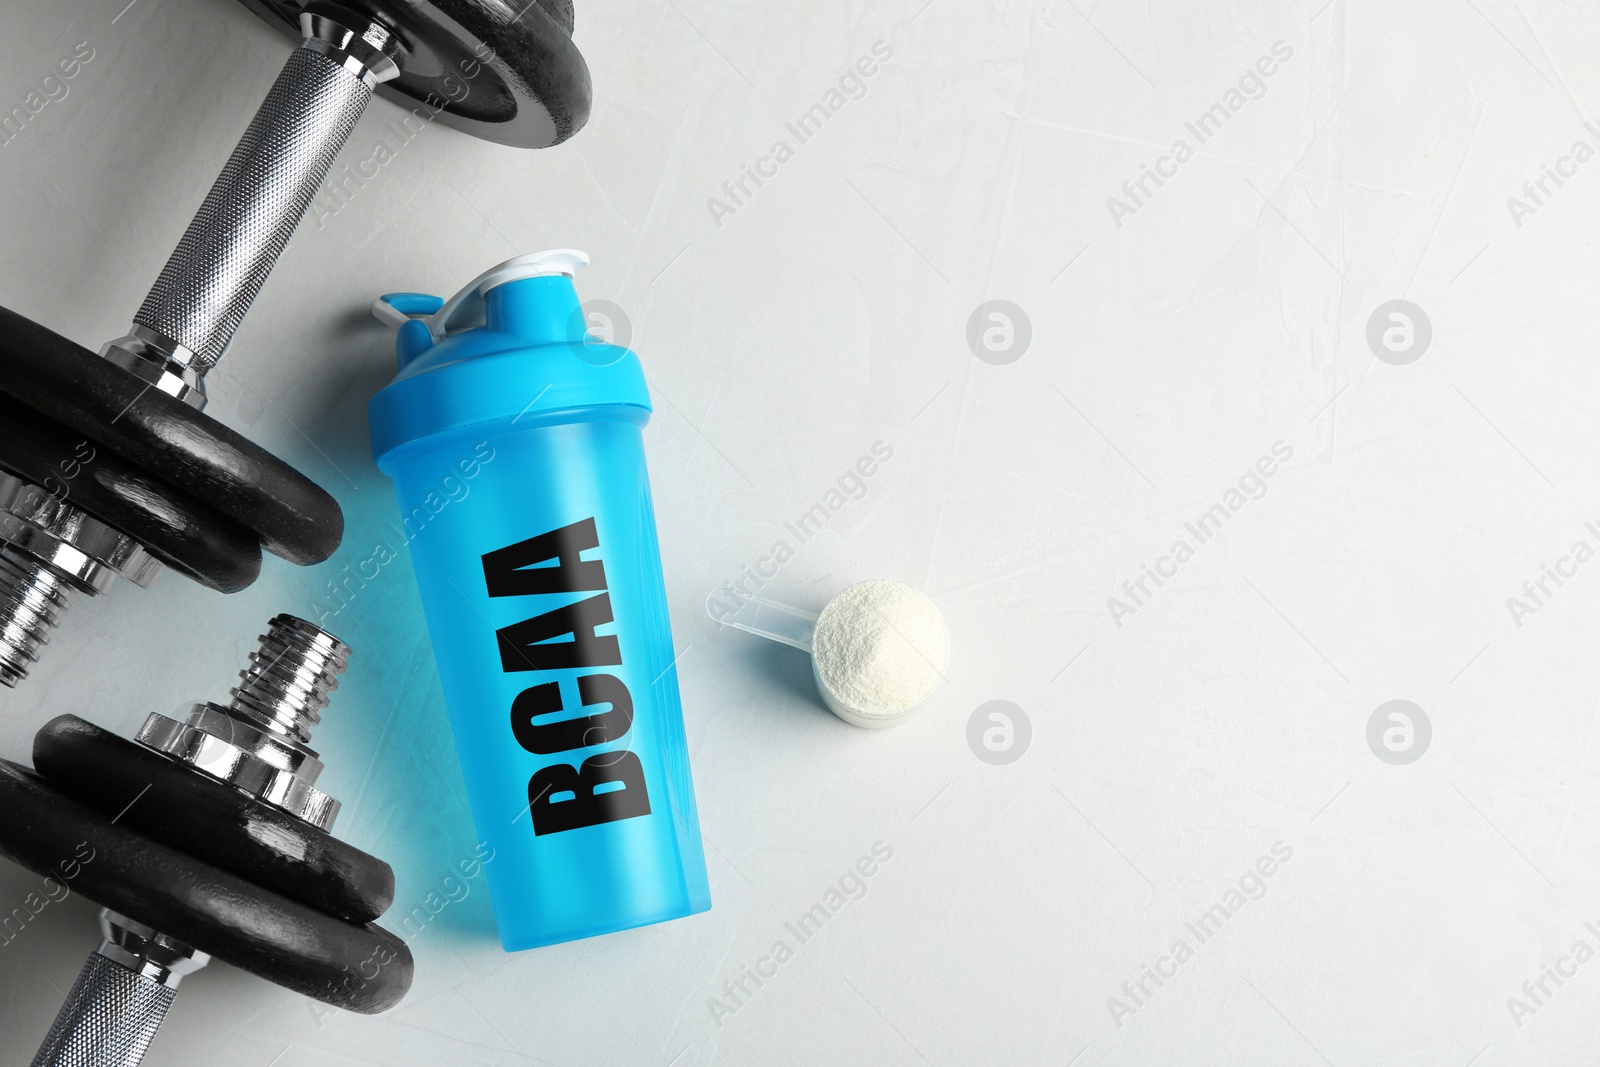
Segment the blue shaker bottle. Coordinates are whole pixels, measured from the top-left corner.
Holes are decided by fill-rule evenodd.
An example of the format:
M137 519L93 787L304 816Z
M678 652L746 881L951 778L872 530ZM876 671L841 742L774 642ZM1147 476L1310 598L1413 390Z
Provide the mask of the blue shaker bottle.
M398 326L398 375L372 399L369 410L376 463L394 481L477 831L494 852L485 868L502 945L511 951L598 935L705 911L710 897L688 760L642 432L651 412L645 377L633 352L592 339L570 275L589 261L582 252L559 250L517 257L481 276L448 301L420 294L387 294L373 308L379 318Z

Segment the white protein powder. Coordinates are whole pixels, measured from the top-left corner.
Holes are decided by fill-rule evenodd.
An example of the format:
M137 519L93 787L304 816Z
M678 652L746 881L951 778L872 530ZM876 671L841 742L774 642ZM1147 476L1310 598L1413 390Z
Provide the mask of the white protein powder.
M942 615L936 605L920 590L892 580L870 580L850 587L826 604L814 628L813 653L817 678L837 701L866 718L890 717L903 714L928 697L942 681L949 657L949 639Z

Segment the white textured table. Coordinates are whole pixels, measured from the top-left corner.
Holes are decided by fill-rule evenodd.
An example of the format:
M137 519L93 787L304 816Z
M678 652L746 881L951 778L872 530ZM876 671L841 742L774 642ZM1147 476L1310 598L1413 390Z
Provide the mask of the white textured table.
M219 964L187 981L147 1063L301 1067L355 1064L1172 1064L1493 1065L1594 1063L1600 998L1600 809L1593 730L1600 689L1600 478L1592 459L1600 394L1592 281L1600 267L1599 17L1573 4L1466 0L1204 3L744 3L591 1L577 15L598 98L589 129L561 149L522 154L431 126L401 143L380 101L354 133L345 162L384 159L346 200L318 202L210 383L213 413L313 475L345 505L349 534L332 563L304 571L272 559L252 589L225 599L175 577L79 605L29 685L0 695L0 755L22 759L46 717L74 710L128 735L147 712L222 695L269 615L331 611L327 588L393 536L393 494L368 456L364 402L391 374L390 338L364 311L383 290L447 291L515 252L574 245L594 256L579 291L621 307L652 380L657 412L647 437L715 908L686 921L508 957L499 950L482 881L448 880L474 839L407 561L388 566L327 624L357 651L318 737L344 837L393 861L414 930L417 983L402 1006L375 1020L333 1013ZM224 0L14 0L0 42L0 111L23 105L58 60L86 47L93 56L0 147L0 302L92 346L121 332L288 51L271 29ZM946 611L955 651L947 685L912 724L875 734L841 724L819 705L803 655L715 627L705 600L748 569L765 593L815 608L851 581L883 575L923 586ZM78 897L48 906L0 949L0 1063L26 1063L95 937L92 906ZM20 905L39 879L1 865L0 913ZM993 299L1021 308L971 330L975 309ZM994 700L1012 702L1009 723L971 716Z

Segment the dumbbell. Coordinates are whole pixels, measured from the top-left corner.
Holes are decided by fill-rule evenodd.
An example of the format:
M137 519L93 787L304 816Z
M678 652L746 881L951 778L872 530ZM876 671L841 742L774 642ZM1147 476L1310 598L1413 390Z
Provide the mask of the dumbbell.
M74 592L95 596L122 578L144 588L167 566L223 593L245 589L259 574L262 548L300 565L321 562L337 550L344 524L335 499L289 465L202 413L205 375L218 361L376 89L423 104L402 120L408 127L436 120L487 139L530 149L560 143L583 126L590 107L589 71L571 39L571 0L242 0L265 19L295 33L300 41L136 315L128 333L93 352L16 313L0 307L0 684L16 686L37 660Z
M34 737L33 770L0 759L0 854L104 906L99 918L104 941L87 961L34 1060L35 1067L136 1067L170 1006L180 979L216 958L341 1009L373 1014L396 1004L410 986L414 961L403 941L372 923L394 900L394 875L388 864L330 836L340 804L315 785L323 766L308 742L350 653L341 641L304 620L282 614L272 620L227 704L195 704L182 721L152 713L131 742L70 714L52 719Z

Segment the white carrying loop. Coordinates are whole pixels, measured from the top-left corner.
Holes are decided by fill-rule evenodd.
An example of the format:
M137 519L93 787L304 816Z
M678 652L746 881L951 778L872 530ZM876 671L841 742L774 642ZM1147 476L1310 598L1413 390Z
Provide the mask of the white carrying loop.
M411 320L413 316L399 309L380 296L372 305L370 310L374 317L381 323L397 330L405 323Z

